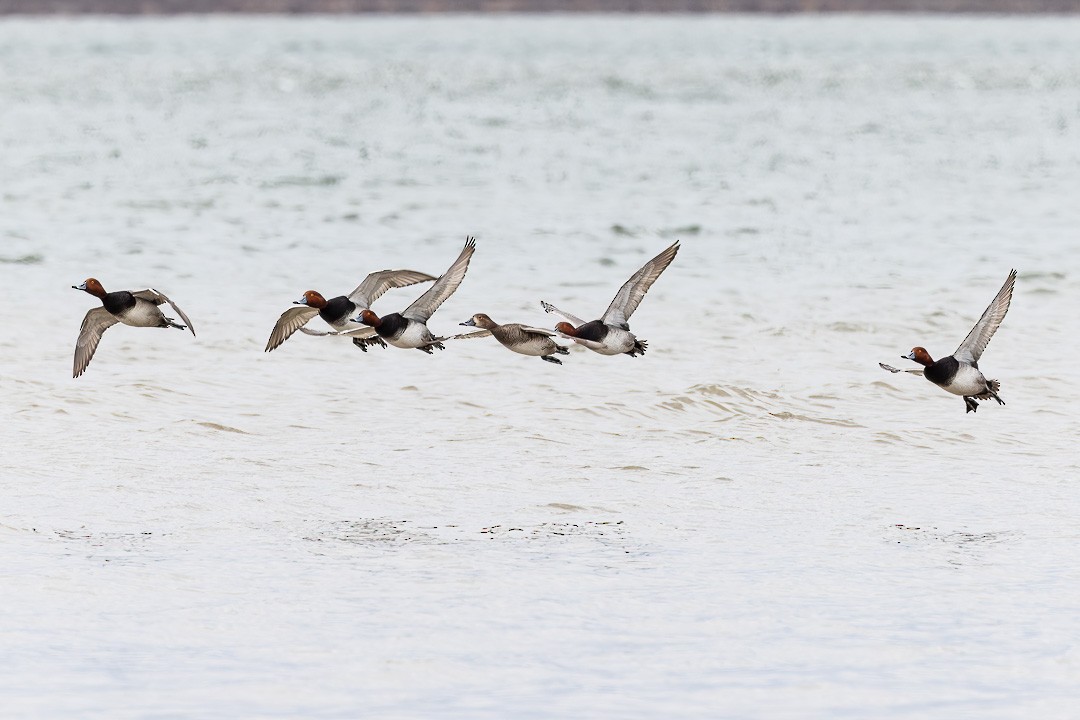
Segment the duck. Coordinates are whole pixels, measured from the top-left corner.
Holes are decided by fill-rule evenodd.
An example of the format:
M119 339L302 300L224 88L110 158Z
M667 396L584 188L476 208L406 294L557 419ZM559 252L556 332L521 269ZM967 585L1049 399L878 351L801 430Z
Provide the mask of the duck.
M557 334L549 330L514 323L501 325L493 321L487 314L479 313L459 325L482 328L478 331L454 336L450 339L464 339L494 336L498 342L510 350L527 356L539 356L542 360L556 364L562 365L562 361L553 356L557 354L569 355L569 348L559 345L550 339Z
M101 300L102 306L89 310L82 321L74 355L73 378L78 378L84 373L98 346L105 330L117 323L138 327L176 328L182 331L190 329L194 338L195 332L192 323L183 310L164 294L152 288L136 291L121 291L107 292L98 280L91 277L79 285L72 285L73 289L81 290ZM179 323L163 314L159 306L167 302L186 324Z
M371 273L349 295L335 297L328 300L316 290L307 290L294 305L302 306L288 309L281 314L267 342L264 352L270 352L278 347L298 330L306 334L320 336L331 335L343 331L364 329L365 333L352 338L355 345L366 353L369 344L379 344L385 348L385 343L379 338L370 339L376 332L372 329L364 327L350 319L357 310L365 309L390 289L410 286L418 283L436 280L433 276L421 272L406 270L384 270ZM303 326L317 314L337 332L321 332Z
M908 354L900 357L916 362L923 367L912 369L899 369L880 362L880 368L893 373L904 372L923 376L949 393L962 396L966 407L965 413L976 412L979 406L978 400L994 399L1001 405L1006 404L999 395L1000 383L997 379L987 379L978 366L978 362L991 339L1002 322L1010 306L1017 272L1014 268L1009 274L1003 285L966 337L954 353L935 361L926 349L920 346L914 347Z
M404 349L418 349L430 355L434 349L444 350L443 341L449 338L433 336L426 323L439 307L457 290L465 276L475 248L475 238L468 237L459 255L445 273L438 278L428 290L402 312L380 316L367 307L352 321L367 326L363 329L343 332L338 334L363 337L363 333L373 329L380 339L393 346Z
M674 259L679 249L679 240L650 260L624 283L605 312L601 319L587 322L569 313L560 310L546 301L540 301L545 312L560 316L565 320L555 325L555 329L562 336L600 354L610 356L625 354L634 357L645 354L647 342L639 339L629 331L628 320L639 305L648 290Z

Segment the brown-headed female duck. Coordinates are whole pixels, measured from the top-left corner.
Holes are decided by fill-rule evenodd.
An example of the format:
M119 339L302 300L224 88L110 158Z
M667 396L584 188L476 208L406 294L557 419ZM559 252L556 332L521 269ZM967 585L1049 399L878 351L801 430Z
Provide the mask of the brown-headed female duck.
M372 303L390 289L409 286L417 283L434 280L433 276L411 270L386 270L371 273L347 296L339 296L328 300L315 290L306 291L300 300L293 303L302 306L286 310L280 317L272 331L264 351L269 352L277 348L297 330L310 335L331 335L337 333L316 331L302 327L317 314L337 332L356 330L362 330L361 336L352 335L354 344L366 353L368 344L386 345L376 337L374 342L364 339L376 334L374 330L351 320L354 313L369 308Z
M880 362L879 367L893 373L905 372L924 375L927 379L950 393L963 397L967 412L977 411L978 405L976 399L984 400L992 398L1002 405L1006 403L997 395L1001 384L996 380L987 380L978 367L978 361L990 340L1003 320L1009 308L1017 272L1012 270L1000 290L961 344L953 354L935 361L923 347L916 347L901 358L912 360L922 365L922 369L898 369Z
M86 292L100 299L103 306L89 310L82 321L75 351L73 377L77 378L84 373L98 346L105 330L118 322L129 326L189 329L195 335L192 323L184 312L165 295L153 289L147 289L133 292L127 291L107 292L96 278L90 278L80 285L71 287ZM165 317L158 306L167 302L187 325L177 323L171 318Z
M546 312L562 316L567 322L559 322L555 328L561 335L600 354L607 355L626 354L632 357L645 353L648 343L637 338L629 331L628 320L636 309L651 286L672 261L680 248L677 240L673 245L663 251L644 265L621 287L601 319L587 322L578 317L562 311L549 303L542 301L541 305Z
M495 337L497 341L510 350L527 356L539 356L542 360L561 365L562 361L553 356L557 354L569 354L568 348L557 344L550 339L556 334L549 330L527 326L522 324L496 324L487 314L479 313L460 325L481 328L480 331L455 336L451 339L464 339L485 337L490 335Z
M426 323L443 302L457 290L465 275L475 248L475 238L469 237L458 257L446 272L436 280L429 289L401 313L394 313L380 317L369 309L365 309L353 321L368 326L362 330L348 331L340 334L355 336L373 328L378 337L396 347L406 349L418 349L431 355L433 349L445 349L441 342L447 338L433 336Z

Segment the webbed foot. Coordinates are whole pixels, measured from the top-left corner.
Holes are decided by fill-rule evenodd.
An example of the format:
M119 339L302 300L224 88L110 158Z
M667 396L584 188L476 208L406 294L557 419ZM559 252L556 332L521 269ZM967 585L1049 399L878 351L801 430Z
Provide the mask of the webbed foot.
M546 356L541 356L542 360L556 364L561 365L563 364L561 360L550 355Z
M978 403L973 397L965 396L963 397L966 407L966 412L977 412Z
M352 343L363 352L367 352L367 348L370 346L381 346L384 350L387 346L384 340L379 335L367 338L353 338Z
M176 328L182 330L186 330L187 326L176 322L174 318L163 317L167 327L171 327Z

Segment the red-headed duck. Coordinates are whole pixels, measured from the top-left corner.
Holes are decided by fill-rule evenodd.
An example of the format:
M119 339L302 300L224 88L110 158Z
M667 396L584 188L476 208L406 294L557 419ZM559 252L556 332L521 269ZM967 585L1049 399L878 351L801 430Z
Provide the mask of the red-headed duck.
M264 351L269 352L277 348L297 330L310 335L331 335L346 331L363 331L352 335L354 344L366 353L368 344L386 345L380 339L366 340L376 332L350 319L354 313L369 308L372 303L390 289L409 286L417 283L434 280L433 276L413 270L385 270L371 273L347 296L340 296L327 300L318 291L308 290L294 305L301 305L283 312L272 331ZM317 314L329 325L337 332L320 332L302 327Z
M458 257L446 272L436 280L428 290L402 312L379 316L369 309L365 309L353 321L368 326L365 330L373 328L378 337L396 347L406 349L418 349L430 355L434 349L445 349L441 342L447 338L433 336L426 323L443 302L457 290L465 275L475 248L475 238L469 237ZM364 331L353 331L340 333L351 336L356 336Z
M542 360L561 365L562 361L553 356L557 354L569 354L568 348L557 344L550 339L556 334L549 330L518 324L496 324L487 314L479 313L460 325L483 328L479 331L455 336L451 339L466 339L493 336L504 346L514 352L530 356L539 356Z
M73 377L77 378L84 373L98 346L105 330L117 322L136 327L152 327L188 329L195 335L192 323L184 312L165 295L153 289L147 289L134 292L126 291L107 292L96 278L89 278L83 284L71 288L84 291L100 299L103 306L89 310L82 321L75 351ZM171 318L165 317L158 306L167 302L187 325L177 323Z
M901 370L882 363L878 365L891 373L905 372L924 375L927 379L950 393L963 397L967 412L977 411L978 405L976 399L986 400L992 398L1002 405L1006 403L997 395L1001 384L996 380L987 380L978 367L978 361L990 340L1003 320L1009 308L1017 272L1012 270L1000 290L961 344L953 354L935 361L923 347L914 347L909 354L901 357L919 363L924 368Z
M637 338L629 331L628 320L636 309L651 286L674 259L680 243L676 242L648 262L632 276L619 290L601 319L588 322L561 310L542 300L541 305L545 311L562 317L567 321L558 323L555 328L561 335L602 355L626 354L632 357L645 353L648 343Z

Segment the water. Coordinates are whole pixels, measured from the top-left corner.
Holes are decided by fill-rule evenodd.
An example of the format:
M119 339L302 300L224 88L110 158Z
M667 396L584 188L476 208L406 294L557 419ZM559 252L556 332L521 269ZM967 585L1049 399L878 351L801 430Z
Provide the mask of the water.
M1080 273L1080 21L1074 19L633 17L338 18L7 19L0 26L0 308L0 471L0 690L6 713L21 717L784 717L1072 717L1078 700L1077 433L1076 315ZM443 333L478 311L504 322L548 323L539 300L594 318L634 269L677 237L684 247L631 320L650 352L636 360L574 351L561 368L478 339L432 356L392 349L361 354L346 342L297 335L272 354L261 352L277 315L307 288L340 295L371 270L400 266L441 273L470 233L479 247L465 283L431 321ZM935 356L952 352L1014 266L1021 270L1011 311L980 364L1008 402L965 416L962 402L916 377L887 375L877 367L921 343ZM111 328L83 378L69 378L76 332L93 299L67 288L93 275L111 289L156 286L188 311L199 334ZM419 292L408 288L385 295L375 309L400 310Z

